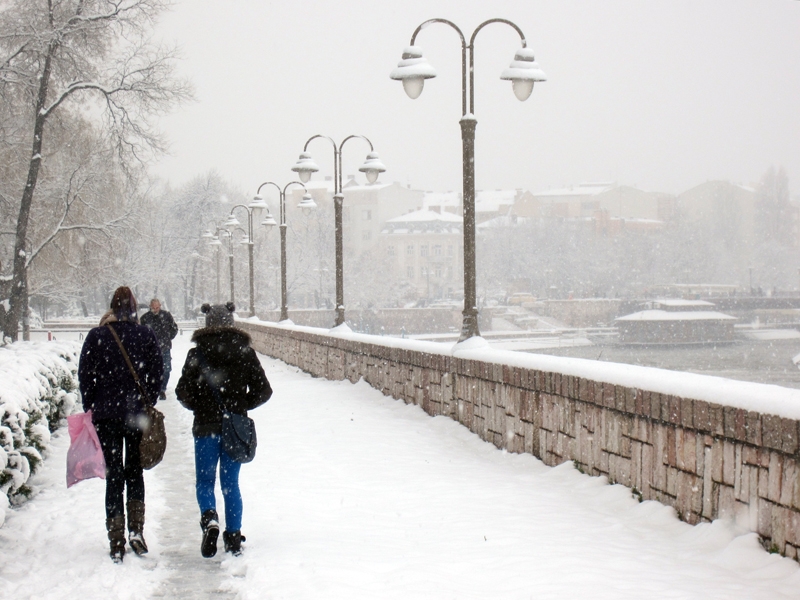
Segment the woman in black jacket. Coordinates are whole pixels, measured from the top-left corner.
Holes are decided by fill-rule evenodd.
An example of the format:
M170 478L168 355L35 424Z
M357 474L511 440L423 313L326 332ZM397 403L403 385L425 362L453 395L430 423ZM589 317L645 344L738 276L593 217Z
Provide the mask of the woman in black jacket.
M82 348L78 371L79 383L84 411L92 410L92 421L96 429L106 464L106 521L112 561L121 562L125 552L125 509L123 505L123 497L126 486L129 541L131 547L138 556L148 551L143 535L145 504L145 490L139 448L142 437L143 401L140 390L109 327L113 328L123 345L152 404L156 403L162 380L163 364L158 341L150 328L138 324L136 299L129 287L117 288L112 298L110 310L101 319L100 326L89 331Z
M272 390L255 352L250 346L250 338L247 333L235 328L233 314L235 307L231 301L225 305L203 305L201 309L206 315L206 327L195 332L192 339L197 345L189 351L175 392L182 405L194 412L193 433L195 446L196 494L201 514L202 543L200 552L205 558L216 555L219 523L214 492L217 466L220 465L220 483L225 505L226 526L223 535L225 550L238 556L241 552L242 501L238 481L241 464L231 459L222 449L221 438L223 407L229 412L243 415L266 402L272 394Z

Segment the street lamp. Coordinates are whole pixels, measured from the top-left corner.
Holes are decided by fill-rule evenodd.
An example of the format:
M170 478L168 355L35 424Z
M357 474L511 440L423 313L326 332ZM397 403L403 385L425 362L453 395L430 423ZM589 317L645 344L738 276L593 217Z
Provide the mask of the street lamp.
M230 293L230 302L234 302L235 295L234 276L234 262L233 239L234 232L238 231L245 235L241 243L246 244L251 243L245 230L230 223L230 216L225 225L228 227L217 228L216 232L212 237L209 245L217 247L219 249L223 244L220 239L220 235L227 236L228 240L229 254ZM219 301L220 290L219 273L219 259L217 262L217 301Z
M522 48L518 49L509 67L502 72L500 78L511 81L515 96L522 102L532 94L534 83L545 81L546 76L535 61L532 50L528 48L524 34L516 24L504 19L490 19L479 25L473 32L468 45L462 31L453 22L443 19L431 19L421 24L413 33L409 46L403 50L402 59L391 73L390 78L401 81L408 96L415 100L422 92L425 80L436 77L436 71L425 59L421 49L414 44L421 30L434 23L443 23L453 28L460 36L462 48L462 116L460 122L462 134L463 224L464 246L464 304L462 328L459 342L479 335L476 287L474 149L476 121L474 114L474 43L477 33L490 23L503 23L512 27L520 36Z
M254 202L260 201L266 204L260 194L261 190L264 186L271 185L277 189L279 194L279 218L281 254L280 268L281 272L281 306L280 321L288 320L287 274L286 261L286 228L287 230L285 199L288 188L293 185L299 185L306 189L302 182L294 181L287 184L282 188L277 184L271 181L262 183L258 188L254 198ZM303 209L304 214L308 211L318 207L307 190L298 206ZM267 214L261 225L272 226L278 224L267 208Z
M246 244L248 248L249 282L249 295L250 317L255 316L254 262L254 220L258 220L263 210L267 209L267 214L269 214L268 206L261 196L256 196L249 205L240 204L233 206L227 219L224 226L231 233L234 228L240 225L239 221L235 218L234 211L238 208L243 208L247 213L247 239L241 243Z
M374 184L380 173L386 170L371 142L368 138L358 135L351 135L347 137L337 146L332 138L317 134L308 139L298 160L291 170L297 173L301 182L306 183L314 172L320 170L307 151L310 142L318 138L327 139L333 145L334 159L334 197L335 231L336 291L336 308L335 327L345 323L344 291L343 286L343 254L342 209L344 195L342 191L342 163L341 154L345 143L350 139L359 138L367 142L371 148L363 165L358 170L364 172L369 182Z
M220 231L227 231L218 227L213 223L211 228L207 229L201 236L203 238L208 240L208 245L215 248L216 260L216 278L215 299L215 303L220 304L220 274L221 270L220 265L220 258L221 254L220 250L222 243L219 238Z

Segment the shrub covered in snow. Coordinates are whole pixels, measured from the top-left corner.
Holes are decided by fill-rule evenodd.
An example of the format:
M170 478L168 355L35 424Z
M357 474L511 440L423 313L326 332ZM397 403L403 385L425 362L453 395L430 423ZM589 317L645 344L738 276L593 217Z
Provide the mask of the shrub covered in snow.
M30 475L34 473L46 454L50 440L50 434L62 425L67 415L73 412L78 396L77 368L80 345L74 342L18 342L0 348L0 468L0 526L4 522L6 509L10 503L19 502L31 494L27 483Z

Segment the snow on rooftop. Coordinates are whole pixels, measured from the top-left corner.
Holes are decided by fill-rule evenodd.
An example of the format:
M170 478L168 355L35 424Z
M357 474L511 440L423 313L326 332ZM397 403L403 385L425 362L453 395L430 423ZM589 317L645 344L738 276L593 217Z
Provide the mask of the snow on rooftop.
M496 190L476 190L475 197L476 212L499 212L501 208L509 205L513 205L521 190L515 189L500 189ZM423 208L429 208L434 206L447 207L457 207L461 206L461 194L453 191L443 192L433 192L429 191L424 193L423 202Z
M657 304L665 306L681 307L686 306L691 306L700 307L705 306L707 307L714 306L714 303L702 300L695 300L671 298L667 298L665 299L656 299L651 301L652 304Z
M504 207L513 205L518 194L518 190L478 190L476 193L475 205L476 212L499 212Z
M440 206L457 207L461 205L461 197L460 193L451 191L445 192L439 192L425 191L423 197L423 208L429 208L432 206Z
M395 183L386 183L378 182L371 184L368 183L364 184L360 184L352 180L343 186L343 191L345 194L352 191L372 191L390 187Z
M526 223L528 219L522 217L518 217L506 215L501 215L480 223L476 225L477 229L489 229L503 227L510 227Z
M611 182L600 182L596 183L585 183L558 189L552 189L539 192L533 195L539 197L570 196L593 196L613 189L617 185Z
M462 224L462 217L448 212L438 212L425 209L420 209L388 220L385 222L394 224L409 223L436 222L457 223Z
M645 310L616 318L615 321L688 321L711 320L736 320L736 318L716 311L667 311L654 309L652 310Z

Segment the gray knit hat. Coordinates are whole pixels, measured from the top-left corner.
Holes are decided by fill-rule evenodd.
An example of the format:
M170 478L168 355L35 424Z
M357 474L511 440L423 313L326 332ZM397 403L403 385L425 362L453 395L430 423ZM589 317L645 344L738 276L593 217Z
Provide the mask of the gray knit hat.
M203 304L200 311L206 315L205 327L234 327L234 318L233 313L235 310L235 306L231 301L223 305L219 304L215 305Z

